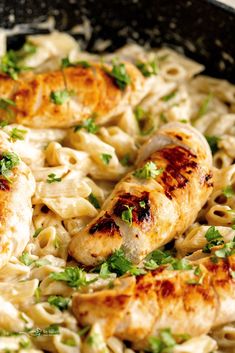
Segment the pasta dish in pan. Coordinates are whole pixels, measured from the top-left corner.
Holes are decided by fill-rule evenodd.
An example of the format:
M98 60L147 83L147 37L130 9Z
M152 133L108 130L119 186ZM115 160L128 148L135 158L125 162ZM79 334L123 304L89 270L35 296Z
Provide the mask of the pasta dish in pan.
M66 33L53 32L47 35L28 36L23 47L19 51L7 50L2 42L0 68L0 218L0 352L43 353L130 353L141 352L164 353L186 353L235 352L235 87L229 82L202 75L203 66L167 48L148 50L135 44L129 44L114 53L101 56L81 51L76 41Z

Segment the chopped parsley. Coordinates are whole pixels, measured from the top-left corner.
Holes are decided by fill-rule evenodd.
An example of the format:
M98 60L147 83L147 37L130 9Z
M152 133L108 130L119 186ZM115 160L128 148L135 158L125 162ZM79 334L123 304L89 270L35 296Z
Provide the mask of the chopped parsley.
M30 259L29 253L24 251L20 257L19 258L19 259L24 265L29 266L35 261L31 258Z
M3 152L0 161L0 173L4 178L10 182L12 181L8 178L11 176L11 170L19 164L19 157L13 152Z
M36 229L33 235L33 238L36 238L40 233L43 229L43 227L39 227L41 228Z
M121 158L120 163L124 166L130 166L132 164L131 160L131 156L130 158L129 154L125 154L127 155L124 155L122 159Z
M10 140L13 141L20 140L24 140L25 136L25 135L27 132L26 130L15 128L14 128L9 132Z
M145 164L144 167L138 169L132 174L136 177L142 179L147 179L154 178L159 175L163 172L163 169L161 168L157 168L156 164L154 162L150 161Z
M202 117L204 115L208 112L208 108L209 104L211 101L211 100L213 97L212 93L209 93L205 99L203 101L199 109L198 113L198 117Z
M41 295L41 291L40 287L37 287L34 293L34 295L36 303L39 303L40 301Z
M215 256L218 258L225 258L230 256L234 254L235 252L235 236L234 239L230 242L224 244L223 247L215 251Z
M80 67L86 68L90 68L91 66L91 64L87 61L78 61L73 63L71 62L70 61L68 57L66 57L61 60L61 68L63 69L69 67L82 66Z
M159 337L157 337L153 336L149 338L149 347L148 351L154 353L171 353L173 348L176 346L176 342L172 334L170 329L166 328L168 329L162 329L160 332Z
M4 120L0 122L0 128L3 128L8 125L8 121Z
M175 97L177 92L175 91L173 92L172 92L162 97L162 100L165 102L167 102Z
M139 204L141 208L145 208L146 204L145 201L140 201Z
M12 119L14 115L14 110L13 112L12 107L15 107L15 102L10 99L4 98L0 98L0 110L4 110L6 112L9 119ZM4 126L0 126L3 127L7 125L7 122Z
M74 132L76 132L82 129L83 128L87 130L87 132L92 133L94 134L98 132L99 128L99 127L100 126L96 125L94 117L91 117L89 118L83 122L83 124L76 125L74 128Z
M145 272L144 270L133 265L126 257L123 250L119 249L114 252L100 267L99 265L100 273L101 275L101 273L107 277L107 275L111 273L115 273L119 276L121 276L125 274L125 273L129 273L136 276L142 274L146 273Z
M91 328L88 324L87 326L85 326L78 331L78 335L81 337L85 335L90 329Z
M205 238L207 239L207 243L203 248L203 252L206 253L210 253L212 248L215 246L221 245L224 244L224 241L222 236L216 228L215 226L211 226L207 231L205 234Z
M61 281L66 282L66 283L69 287L76 288L84 287L96 281L98 279L97 278L88 281L86 278L86 274L81 268L77 267L66 267L64 271L60 272L55 272L51 273L49 277L54 280L57 281Z
M134 111L134 114L137 121L141 136L145 136L148 135L154 130L155 126L154 122L150 113L145 111L142 107L138 106L137 106ZM152 123L152 124L149 128L150 123Z
M136 63L136 67L140 70L144 77L149 77L153 75L157 75L159 70L158 65L156 60L151 61L145 62L139 61Z
M104 70L108 73L109 77L110 76L113 78L117 86L122 90L124 90L129 83L130 85L131 80L126 70L125 64L123 63L113 63L113 66L111 71Z
M213 155L219 150L218 144L220 140L220 137L216 136L212 136L211 134L211 136L205 135L205 137L210 147L211 151Z
M97 209L100 209L100 205L98 200L94 194L92 192L88 197L89 202Z
M162 265L168 265L168 269L171 270L190 270L193 268L192 266L187 259L183 258L184 259L179 259L172 257L170 253L168 251L156 250L155 250L146 257L146 260L144 264L144 267L149 270L152 270Z
M20 349L21 348L26 349L30 347L31 346L31 342L28 340L24 338L25 339L21 339L19 342Z
M57 307L59 310L63 311L69 308L68 307L68 306L70 302L70 298L65 298L61 296L50 296L48 299L48 303L53 306Z
M137 106L134 111L134 113L135 117L138 122L143 119L146 113L144 109L140 106Z
M112 155L108 154L104 154L106 153L102 154L101 155L100 157L104 164L107 165L109 164L111 159L112 159Z
M167 119L164 113L162 112L160 115L160 119L163 123L167 123Z
M67 101L68 101L71 96L74 95L74 91L65 89L61 90L55 91L52 91L50 95L50 99L53 103L57 105L61 105Z
M63 344L71 347L76 347L76 343L75 339L71 337L71 338L64 339L62 342Z
M61 177L57 177L56 174L53 173L49 174L47 180L46 179L47 183L51 183L49 184L56 182L61 182L62 178L61 180Z
M230 198L234 196L235 194L235 193L234 189L232 185L229 185L225 187L222 191L225 197L226 196L228 198Z
M56 335L60 333L58 325L53 324L45 328L41 329L42 328L38 328L28 331L28 333L29 335L34 337L45 336L51 336Z
M123 205L126 207L126 210L122 211L121 218L123 221L127 223L131 226L132 225L133 215L132 217L132 212L135 207L131 207L127 205Z
M20 257L19 258L19 259L24 265L29 266L33 264L34 264L35 267L39 267L51 264L51 262L47 259L43 258L35 260L31 258L28 252L24 251Z

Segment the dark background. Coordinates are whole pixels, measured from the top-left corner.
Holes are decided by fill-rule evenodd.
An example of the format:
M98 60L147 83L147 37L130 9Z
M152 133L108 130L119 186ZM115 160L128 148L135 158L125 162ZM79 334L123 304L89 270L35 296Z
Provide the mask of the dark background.
M79 23L83 22L86 18L90 19L93 29L92 37L87 43L81 35L77 37L82 43L83 49L93 50L94 43L97 38L112 39L112 44L107 50L113 50L125 44L127 38L135 40L141 44L149 42L152 47L167 45L182 51L187 55L206 65L207 73L213 76L226 78L235 83L235 65L233 58L235 59L235 10L217 3L213 0L95 0L72 0L68 1L62 0L44 0L40 1L26 0L0 0L0 27L12 28L15 23L32 23L44 21L50 15L55 16L56 26L59 30L67 30ZM22 44L23 36L10 37L9 46L16 47ZM32 26L32 32L39 32Z

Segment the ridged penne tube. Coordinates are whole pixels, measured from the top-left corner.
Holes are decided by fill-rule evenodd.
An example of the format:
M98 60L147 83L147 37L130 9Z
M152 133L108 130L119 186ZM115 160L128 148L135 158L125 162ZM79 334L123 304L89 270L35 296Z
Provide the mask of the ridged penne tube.
M105 202L99 215L81 231L74 235L69 246L69 252L78 261L86 265L94 265L104 260L116 250L122 247L127 257L133 262L138 263L152 250L165 244L174 238L179 237L193 222L212 191L212 173L211 169L212 159L208 144L199 132L184 124L176 123L167 124L143 146L139 153L137 161L137 173L145 167L146 163L151 163L161 171L152 177L140 177L131 171L118 183L110 196ZM127 211L131 212L131 222L124 218Z

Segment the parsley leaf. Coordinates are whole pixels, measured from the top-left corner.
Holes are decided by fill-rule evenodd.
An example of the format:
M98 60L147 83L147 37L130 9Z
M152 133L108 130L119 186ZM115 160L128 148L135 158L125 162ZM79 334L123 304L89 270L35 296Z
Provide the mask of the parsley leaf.
M48 299L48 303L53 306L57 307L58 309L62 311L67 309L69 304L70 300L69 298L65 298L61 296L50 296Z
M215 251L215 256L219 258L225 258L230 256L234 254L235 252L235 239L234 237L233 241L226 243L225 243L223 247Z
M210 102L213 97L212 93L209 93L208 95L203 101L199 109L198 113L198 117L200 117L206 114L208 110L208 107Z
M56 335L60 333L59 326L54 324L51 325L45 328L41 329L42 328L38 328L28 331L28 333L29 335L34 337L43 336L51 336Z
M109 71L105 70L108 74L110 76L113 78L117 86L122 90L124 90L129 83L130 85L131 80L126 70L125 64L123 63L113 63L112 71Z
M19 258L19 259L24 265L29 266L35 261L31 258L30 259L29 253L24 251L20 257Z
M53 103L57 105L61 105L67 101L68 101L71 96L74 95L74 91L65 89L59 91L52 91L50 95L50 99Z
M171 353L173 348L176 344L176 342L172 334L170 329L162 329L160 332L159 337L155 337L153 336L149 338L149 351L153 353Z
M27 132L26 130L15 128L14 128L9 132L10 140L14 141L19 140L24 140L25 136L24 136Z
M108 154L101 154L100 159L101 157L101 159L105 165L108 165L111 159L112 159L112 155Z
M228 198L230 198L234 196L235 194L235 192L232 185L229 185L227 186L222 190L224 195Z
M49 277L54 280L57 281L64 281L70 287L78 288L87 286L91 283L96 282L97 278L94 279L89 281L86 279L86 274L81 268L77 267L66 267L64 271L60 272L55 272L51 273Z
M15 102L10 99L4 98L0 98L0 110L4 110L6 112L9 119L12 119L14 115L14 111L11 108L16 106ZM7 125L7 122L4 126L0 126L3 127Z
M92 192L88 197L89 202L97 209L100 209L100 205L98 200L94 194Z
M145 208L146 204L145 201L140 201L139 204L141 208Z
M0 70L4 73L8 75L14 80L15 80L18 78L18 74L22 71L23 68L19 65L16 54L15 53L13 50L11 50L6 53L6 54L2 56L0 64Z
M106 278L109 273L115 273L119 276L121 276L128 272L129 273L136 276L142 274L146 273L145 272L144 270L135 266L126 258L123 250L119 249L114 252L107 260L107 261L102 264L99 268L100 268L100 274L105 274Z
M219 245L224 244L224 241L222 236L219 232L215 227L216 226L211 226L207 231L205 234L205 238L207 239L207 243L203 248L203 252L206 253L210 253L212 248Z
M211 149L213 156L219 149L218 144L220 140L220 137L216 136L211 136L205 135L205 137Z
M62 343L65 345L72 347L76 347L76 342L74 338L71 337L63 340L62 339Z
M98 132L99 128L100 127L95 124L95 119L92 117L89 118L82 123L84 124L76 125L74 128L74 132L76 132L82 129L83 128L87 130L87 132L92 133L94 134Z
M11 175L11 170L19 164L19 157L13 152L3 152L2 155L0 162L0 173L4 178L10 182L9 176Z
M136 177L142 179L147 179L154 178L158 175L160 175L163 171L163 169L161 168L157 168L156 164L154 162L150 161L145 164L144 167L138 169L132 174Z
M0 122L0 128L3 128L8 125L8 121L4 120Z
M132 164L131 160L131 156L130 158L129 154L125 154L127 155L124 155L122 159L121 158L120 163L124 166L130 166Z
M162 100L165 102L167 102L175 97L177 92L175 91L173 92L172 92L162 97Z
M178 259L171 256L169 252L160 250L157 249L148 255L144 264L144 267L149 270L153 270L159 266L169 264L168 269L171 270L190 270L193 268L192 266L187 259L183 258L184 259Z
M43 229L43 227L39 227L41 228L36 229L33 235L33 238L36 238L40 233Z
M156 60L154 61L155 60L146 62L140 61L136 62L136 66L141 72L145 77L149 77L153 75L157 75L159 70L158 65Z
M138 122L143 119L146 113L144 109L140 106L137 106L134 111L134 113L135 117Z
M160 115L160 119L163 123L167 123L167 119L165 114L164 114L162 111Z
M73 63L71 62L70 61L68 57L66 57L61 60L61 66L62 70L64 68L71 67L80 66L84 68L90 68L91 66L91 64L89 62L85 61L78 61Z
M56 174L52 173L50 175L49 173L47 180L46 179L47 183L61 182L62 178L61 180L61 177L57 177Z
M132 225L132 221L133 217L132 214L132 210L136 207L131 207L127 205L124 205L127 209L122 212L121 217L122 220L127 223L131 226Z

